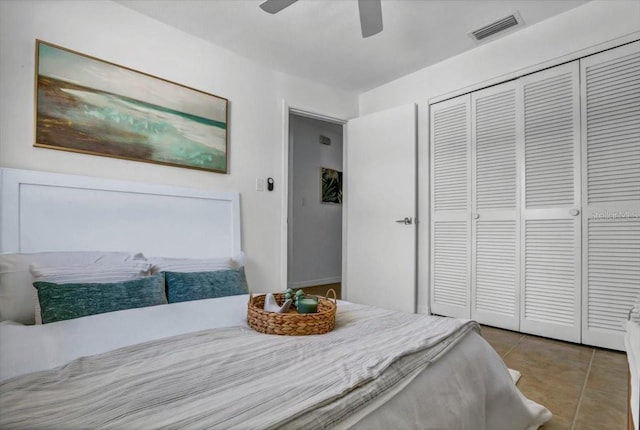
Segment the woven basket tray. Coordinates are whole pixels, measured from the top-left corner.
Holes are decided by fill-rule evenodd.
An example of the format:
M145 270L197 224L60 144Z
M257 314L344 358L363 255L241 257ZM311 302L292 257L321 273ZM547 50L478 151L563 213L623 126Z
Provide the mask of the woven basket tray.
M267 334L286 335L298 336L299 335L313 335L326 333L334 329L337 304L335 291L331 289L327 292L327 296L333 293L333 301L326 297L319 297L318 312L305 314L299 314L293 307L286 313L269 312L264 310L265 295L260 295L254 296L250 294L248 306L247 321L250 327L259 332ZM274 297L280 306L284 303L284 293L273 293Z

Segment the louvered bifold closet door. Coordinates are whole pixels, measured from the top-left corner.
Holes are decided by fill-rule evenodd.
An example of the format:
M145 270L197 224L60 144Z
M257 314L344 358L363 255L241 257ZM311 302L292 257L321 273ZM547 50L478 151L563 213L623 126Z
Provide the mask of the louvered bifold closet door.
M481 323L513 330L519 330L520 291L519 230L519 195L517 166L522 120L522 108L515 81L472 93L472 202L471 317Z
M466 95L430 106L430 136L431 170L432 174L431 187L431 245L430 302L432 313L449 316L465 318L470 318L470 188L471 175L470 156L470 96Z
M520 329L524 332L580 343L581 279L580 157L580 118L579 65L576 61L524 77L519 80L524 106L524 129L523 172L521 189L523 202L521 215L522 265L521 279L522 291Z
M582 134L584 182L583 199L585 203L583 218L583 343L615 349L623 350L623 325L634 300L640 293L640 41L595 55L581 60L582 100Z

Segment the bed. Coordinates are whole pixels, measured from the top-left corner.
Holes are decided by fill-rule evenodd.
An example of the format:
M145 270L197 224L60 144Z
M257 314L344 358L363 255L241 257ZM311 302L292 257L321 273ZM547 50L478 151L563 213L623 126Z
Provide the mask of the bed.
M240 235L240 200L237 193L223 193L12 169L1 169L0 252L25 258L49 259L49 269L30 263L29 274L47 273L52 278L36 278L44 324L31 324L25 312L35 315L33 286L19 290L7 280L8 269L0 270L0 382L0 428L228 428L251 429L275 428L400 429L535 429L551 418L549 410L525 398L518 390L502 360L482 337L474 321L399 313L339 300L334 331L320 336L270 336L251 331L246 322L248 295L234 285L230 294L169 303L158 301L138 307L70 317L49 303L44 291L58 291L66 278L61 263L51 264L58 258L89 258L91 264L104 264L107 259L123 260L109 265L138 270L148 264L149 275L108 283L86 283L71 291L109 291L114 284L128 293L142 295L142 281L157 289L154 275L164 279L167 297L171 294L168 273L180 273L178 261L185 263L198 289L204 272L227 288L231 274L244 272ZM112 272L95 277L111 280ZM176 291L188 284L176 283ZM11 313L21 308L23 315Z
M624 339L627 356L629 370L628 375L628 430L640 430L640 294L629 312L628 321L625 322L625 337Z

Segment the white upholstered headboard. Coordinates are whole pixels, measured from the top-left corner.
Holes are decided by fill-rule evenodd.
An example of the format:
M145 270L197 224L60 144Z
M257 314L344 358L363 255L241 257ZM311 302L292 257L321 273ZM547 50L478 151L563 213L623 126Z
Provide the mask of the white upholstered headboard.
M85 251L121 251L142 252L147 256L184 257L203 257L236 256L241 250L240 215L239 194L203 190L26 170L0 168L0 252Z

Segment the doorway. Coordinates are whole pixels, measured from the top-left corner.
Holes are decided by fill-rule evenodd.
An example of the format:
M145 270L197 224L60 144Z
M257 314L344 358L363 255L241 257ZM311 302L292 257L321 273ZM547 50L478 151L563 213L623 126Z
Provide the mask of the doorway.
M287 235L287 288L301 289L310 294L324 295L332 287L340 298L342 282L342 228L343 218L342 195L343 151L343 122L297 111L289 110L288 168Z

